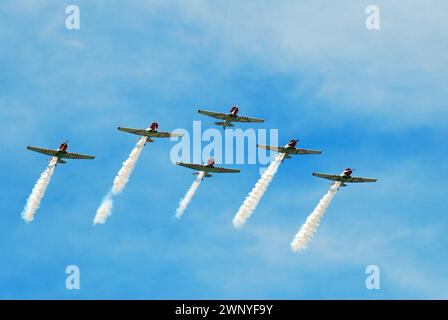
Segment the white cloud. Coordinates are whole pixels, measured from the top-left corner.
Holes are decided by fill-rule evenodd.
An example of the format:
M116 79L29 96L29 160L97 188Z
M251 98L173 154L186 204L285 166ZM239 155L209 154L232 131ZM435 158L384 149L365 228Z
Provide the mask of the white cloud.
M369 117L378 124L394 128L411 125L442 125L447 115L446 92L443 84L448 82L448 57L442 53L448 50L448 40L444 31L445 20L442 11L448 9L445 1L432 1L431 5L417 1L404 3L380 1L376 4L381 8L382 26L380 31L368 31L364 25L366 4L358 1L330 2L316 1L312 3L292 1L277 2L275 6L268 2L252 1L229 3L221 3L202 1L190 1L182 5L169 5L169 9L180 21L177 27L188 26L197 32L192 34L179 33L180 44L207 49L228 73L237 72L242 65L257 62L257 67L266 72L295 75L295 89L299 99L304 83L318 81L319 85L315 91L306 93L314 95L313 105L327 111L329 119L342 112L350 112L359 117ZM320 118L326 116L318 112Z

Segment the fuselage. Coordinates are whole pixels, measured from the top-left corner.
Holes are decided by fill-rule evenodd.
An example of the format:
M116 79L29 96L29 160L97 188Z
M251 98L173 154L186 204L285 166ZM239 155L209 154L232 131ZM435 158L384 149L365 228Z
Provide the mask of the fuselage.
M340 176L344 178L343 182L342 180L340 186L341 187L345 187L347 186L345 182L346 182L345 180L351 177L351 175L353 171L354 170L350 168L346 168L341 174Z
M63 164L66 162L61 159L61 154L67 153L68 146L67 142L64 142L63 144L62 142L57 150L57 154L54 156L57 158L57 162L56 166L59 163Z

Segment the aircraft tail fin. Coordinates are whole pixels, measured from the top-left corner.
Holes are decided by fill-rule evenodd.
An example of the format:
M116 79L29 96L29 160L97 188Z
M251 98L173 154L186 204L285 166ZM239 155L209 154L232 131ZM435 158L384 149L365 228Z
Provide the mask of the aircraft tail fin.
M289 154L285 154L285 155L282 160L282 162L286 159L291 159L292 158Z
M61 164L65 164L67 162L63 160L59 158L58 158L57 163Z
M347 187L347 184L343 183L342 182L338 188L338 190L342 187ZM330 183L331 186L335 184L334 183Z

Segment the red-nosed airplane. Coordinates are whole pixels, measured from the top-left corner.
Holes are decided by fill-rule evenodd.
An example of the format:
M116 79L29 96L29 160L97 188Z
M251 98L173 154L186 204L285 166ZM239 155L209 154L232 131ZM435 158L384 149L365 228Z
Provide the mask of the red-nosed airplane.
M203 176L208 178L213 176L208 172L219 173L238 173L241 171L237 169L231 169L219 167L214 167L215 161L213 158L209 158L206 165L197 164L193 164L180 162L176 162L177 165L185 167L199 171L192 174L194 175L198 175L200 171L202 171L206 174Z
M94 156L87 155L71 152L67 152L68 147L68 143L66 142L62 142L64 143L61 143L59 148L55 150L51 149L47 149L38 147L28 146L27 149L36 152L51 156L57 158L57 163L61 164L65 164L67 162L61 159L93 159L96 157Z
M129 133L141 136L147 137L146 142L153 142L155 141L150 138L159 138L178 137L182 137L183 135L178 133L174 133L168 132L158 131L159 126L157 122L152 122L152 123L149 128L145 129L139 129L123 127L118 127L118 130Z
M346 183L350 183L371 182L375 182L378 180L376 179L357 177L353 177L351 176L354 169L348 168L346 168L340 175L336 175L319 173L312 173L312 175L318 177L323 178L329 180L341 182L340 188L341 187L347 187Z
M224 121L222 122L215 122L216 125L222 125L224 130L227 127L233 127L235 126L231 123L233 122L254 123L261 123L265 121L262 119L252 118L244 116L238 116L239 109L237 105L233 105L231 108L229 113L225 114L226 113L221 113L203 110L198 110L198 113L215 118L222 120Z
M289 155L298 155L317 154L321 154L322 152L323 151L315 150L310 150L306 149L296 148L297 142L300 140L296 139L292 139L283 147L272 146L262 145L257 144L257 147L263 149L275 151L279 153L284 153L285 155L283 159L289 159L292 157Z

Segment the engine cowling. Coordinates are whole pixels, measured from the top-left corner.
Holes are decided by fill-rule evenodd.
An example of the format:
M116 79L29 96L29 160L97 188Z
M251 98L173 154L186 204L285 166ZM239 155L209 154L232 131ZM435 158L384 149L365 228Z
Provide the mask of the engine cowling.
M293 148L297 145L297 141L299 140L293 140L295 139L291 140L290 140L288 144L289 147Z
M150 129L154 131L157 131L159 126L157 122L152 122L151 126L150 124Z
M59 150L64 152L65 151L66 151L68 147L67 143L64 143L60 144Z
M239 111L239 108L235 105L231 107L230 113L233 115L237 115Z
M213 167L212 166L214 165L215 161L213 158L209 158L207 162L207 166Z

